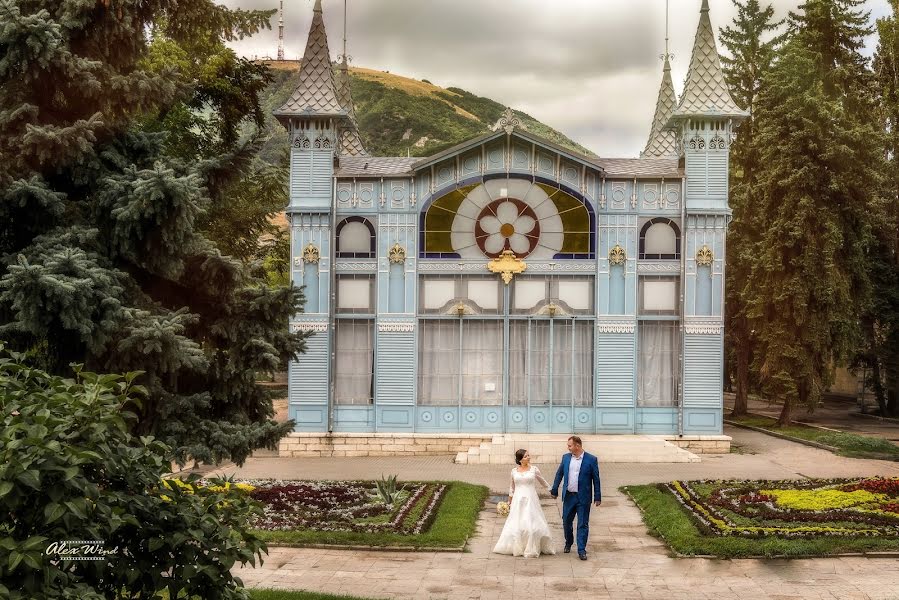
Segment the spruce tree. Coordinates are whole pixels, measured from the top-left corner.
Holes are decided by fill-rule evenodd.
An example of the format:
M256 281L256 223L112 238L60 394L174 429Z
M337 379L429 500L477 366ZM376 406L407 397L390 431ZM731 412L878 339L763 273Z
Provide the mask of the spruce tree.
M36 0L0 0L0 319L0 336L54 373L70 374L72 362L96 371L143 371L140 382L149 390L136 433L153 433L176 449L176 458L216 462L227 458L241 463L255 447L274 446L291 425L273 423L271 398L255 384L256 374L280 369L303 349L303 336L288 333L288 319L301 309L302 295L295 287L269 288L240 260L222 253L199 229L207 224L250 164L254 147L243 139L244 130L262 122L258 94L267 83L263 71L225 49L224 41L249 35L266 26L274 11L229 10L209 0L124 0L112 3L47 3Z
M759 176L759 220L762 235L754 250L756 256L747 293L748 314L759 338L755 361L766 392L784 403L780 423L789 424L795 399L812 411L831 380L833 366L846 360L859 339L859 321L872 296L867 257L872 239L872 224L885 210L879 196L883 157L882 137L875 118L871 72L859 50L870 29L860 0L809 0L790 16L790 37L769 74L764 78L756 115L757 135L763 169Z
M887 206L883 218L875 223L874 243L870 254L871 276L874 289L873 300L863 319L865 339L858 357L859 364L870 369L872 385L882 416L899 416L899 0L890 0L893 13L890 17L879 19L877 25L879 40L874 59L874 69L880 116L886 139L886 165L883 195Z
M776 51L782 39L774 33L783 23L773 21L774 10L770 5L763 6L756 0L733 0L737 10L733 25L720 29L720 40L730 56L722 56L724 74L732 96L738 105L750 112L750 116L741 125L730 153L730 201L733 211L733 218L729 227L727 251L726 299L725 308L727 357L736 385L735 402L732 416L741 416L747 413L751 378L750 371L755 337L746 314L747 307L743 297L749 283L754 254L753 247L761 235L756 212L758 176L762 166L759 159L760 149L756 142L754 114L764 75L769 71Z

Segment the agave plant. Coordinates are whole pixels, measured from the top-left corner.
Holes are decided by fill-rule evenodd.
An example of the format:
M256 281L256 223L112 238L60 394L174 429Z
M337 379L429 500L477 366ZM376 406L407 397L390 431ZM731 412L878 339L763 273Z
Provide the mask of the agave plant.
M397 489L397 476L395 475L386 478L382 475L382 479L375 482L378 494L384 504L393 505L397 500L401 491L405 488L403 487Z

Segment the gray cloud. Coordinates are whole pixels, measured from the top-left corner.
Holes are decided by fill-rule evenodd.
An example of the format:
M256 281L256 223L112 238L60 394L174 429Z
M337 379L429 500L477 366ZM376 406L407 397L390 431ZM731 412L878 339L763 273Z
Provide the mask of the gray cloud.
M384 70L445 86L456 86L525 111L603 156L636 156L642 148L649 130L661 75L660 55L665 49L665 0L348 0L348 52L357 66ZM700 0L670 0L670 51L676 55L672 64L676 90L680 91L685 76L699 14ZM285 1L285 50L289 58L301 57L312 16L312 2ZM344 3L339 0L322 1L332 57L342 53ZM277 16L272 19L273 29L232 45L245 56L274 56L277 48ZM731 23L736 11L730 0L710 0L711 18L716 30ZM278 0L225 0L225 5L247 9L277 8ZM770 0L779 18L797 7L803 0ZM888 0L866 0L873 17L889 14Z

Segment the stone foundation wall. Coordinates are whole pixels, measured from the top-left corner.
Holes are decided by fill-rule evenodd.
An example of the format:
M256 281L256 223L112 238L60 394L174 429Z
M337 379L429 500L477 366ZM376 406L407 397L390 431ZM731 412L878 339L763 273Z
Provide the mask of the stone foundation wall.
M697 435L689 436L685 435L680 437L676 436L670 437L665 437L666 441L676 445L694 454L728 454L730 451L731 437L723 435Z
M352 457L387 456L453 455L492 441L494 435L466 434L341 433L326 434L322 433L291 433L280 441L278 452L279 457Z

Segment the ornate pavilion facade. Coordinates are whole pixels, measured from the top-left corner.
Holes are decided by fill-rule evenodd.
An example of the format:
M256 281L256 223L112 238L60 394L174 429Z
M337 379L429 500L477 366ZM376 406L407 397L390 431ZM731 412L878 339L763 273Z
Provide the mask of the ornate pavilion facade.
M667 58L649 140L639 159L594 158L578 154L525 131L510 110L492 132L427 158L369 157L358 134L345 60L334 73L318 0L295 92L275 114L290 133L290 219L293 283L305 287L306 306L289 327L310 333L305 354L289 367L289 412L298 432L455 433L634 433L710 435L722 434L723 302L725 244L728 220L728 153L734 130L746 113L734 103L723 79L707 2L703 0L688 75L681 99L676 97Z

